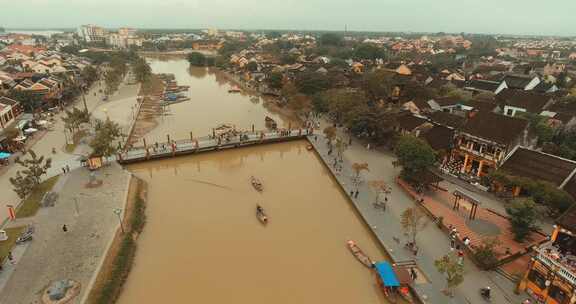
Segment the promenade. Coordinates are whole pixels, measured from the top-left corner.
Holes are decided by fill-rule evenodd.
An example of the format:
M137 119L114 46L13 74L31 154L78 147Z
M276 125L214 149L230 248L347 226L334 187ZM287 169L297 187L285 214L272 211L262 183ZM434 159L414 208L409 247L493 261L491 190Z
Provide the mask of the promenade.
M526 297L515 295L513 291L513 284L494 272L481 271L466 257L464 262L465 274L464 282L455 291L454 297L448 297L441 292L445 286L445 277L434 267L434 261L446 254L450 253L449 241L445 234L432 222L416 236L420 251L416 257L402 246L408 241L400 222L402 212L407 209L416 205L394 181L401 169L392 166L393 156L378 151L368 150L362 145L356 142L345 151L341 171L337 172L333 166L334 160L334 154L328 155L327 139L323 136L318 135L316 141L312 135L308 138L327 167L333 174L345 193L356 190L354 182L354 173L350 165L355 162L368 162L370 171L361 173L365 181L358 186L359 194L357 198L350 197L351 201L367 224L394 261L415 260L420 271L426 276L428 283L415 284L414 288L423 303L486 303L479 295L479 288L485 286L491 286L493 291L492 303L521 303ZM373 205L377 197L377 192L369 186L369 181L381 181L391 188L386 210L375 209ZM399 243L392 238L399 238Z

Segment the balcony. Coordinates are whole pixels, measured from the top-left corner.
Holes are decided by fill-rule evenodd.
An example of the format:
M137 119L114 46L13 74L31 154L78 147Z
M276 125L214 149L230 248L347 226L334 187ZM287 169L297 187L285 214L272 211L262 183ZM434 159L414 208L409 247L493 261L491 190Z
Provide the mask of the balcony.
M468 152L472 154L481 158L495 162L498 162L498 157L493 154L486 153L479 151L477 151L471 148L466 147L461 145L459 148L460 150Z
M566 256L561 254L553 247L551 243L546 243L536 249L537 254L536 259L545 265L554 270L561 277L571 284L571 285L576 286L576 256L570 255Z

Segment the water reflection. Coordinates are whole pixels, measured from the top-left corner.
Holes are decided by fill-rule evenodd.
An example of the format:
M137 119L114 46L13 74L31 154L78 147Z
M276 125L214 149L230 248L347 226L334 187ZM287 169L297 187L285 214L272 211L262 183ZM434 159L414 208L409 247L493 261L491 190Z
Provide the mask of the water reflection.
M208 68L196 67L190 67L188 70L190 75L195 78L200 79L201 79L207 76L208 72Z

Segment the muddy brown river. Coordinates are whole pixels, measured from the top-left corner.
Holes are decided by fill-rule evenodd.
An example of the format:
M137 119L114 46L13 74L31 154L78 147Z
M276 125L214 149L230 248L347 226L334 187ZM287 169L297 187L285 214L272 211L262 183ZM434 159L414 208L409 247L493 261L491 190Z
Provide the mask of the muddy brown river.
M384 259L384 253L316 154L306 150L306 141L299 141L230 150L131 165L129 170L149 183L147 224L138 241L138 249L135 263L120 299L119 304L187 303L386 303L371 271L358 262L344 245L349 238L355 240L363 250L375 260ZM256 104L240 95L228 101L227 84L220 84L214 74L190 75L187 64L183 59L165 62L152 62L153 72L170 72L188 79L199 87L192 87L193 93L204 90L216 92L213 97L194 101L199 104L190 107L204 108L207 112L202 116L195 112L173 110L173 132L187 134L190 124L196 130L208 130L217 121L249 125L253 119L262 119L266 115L272 115L260 103ZM261 204L269 215L269 223L264 226L256 219L255 212L256 204ZM265 186L261 194L254 190L249 181L251 175L259 177ZM233 114L225 110L233 103ZM190 121L185 126L180 121Z

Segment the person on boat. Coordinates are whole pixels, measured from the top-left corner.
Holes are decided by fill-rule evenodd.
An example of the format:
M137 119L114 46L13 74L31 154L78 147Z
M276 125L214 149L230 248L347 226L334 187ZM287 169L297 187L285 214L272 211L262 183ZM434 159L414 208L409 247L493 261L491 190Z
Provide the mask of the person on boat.
M257 208L257 212L261 213L265 212L264 211L262 207L258 205Z

